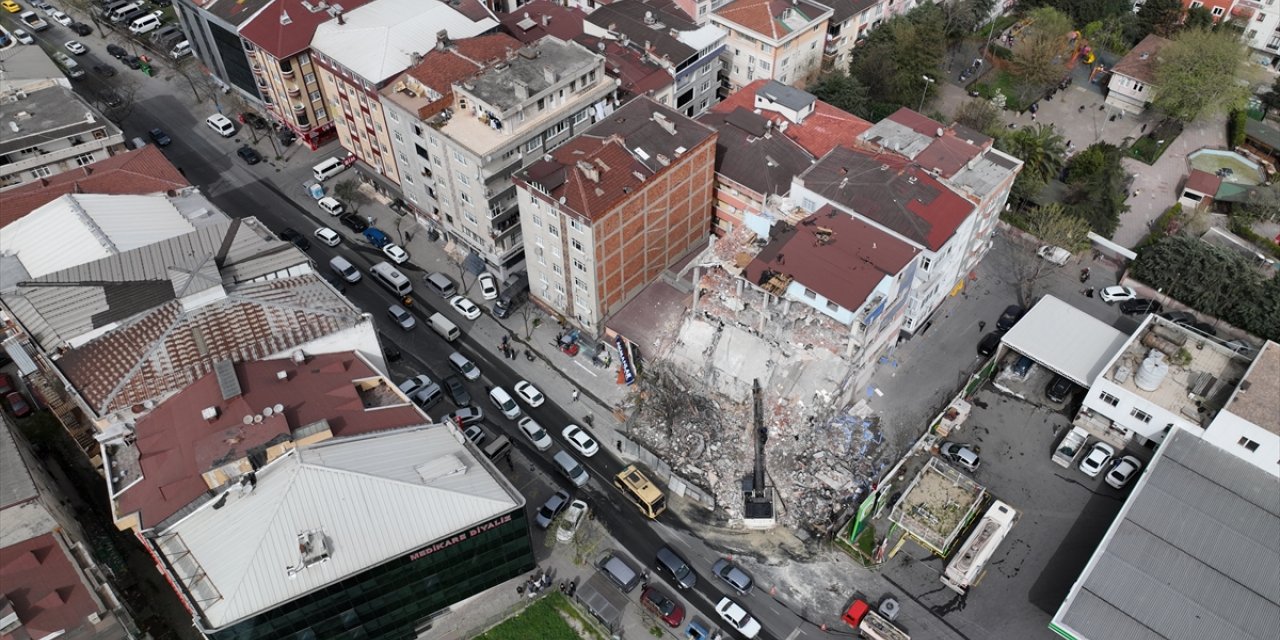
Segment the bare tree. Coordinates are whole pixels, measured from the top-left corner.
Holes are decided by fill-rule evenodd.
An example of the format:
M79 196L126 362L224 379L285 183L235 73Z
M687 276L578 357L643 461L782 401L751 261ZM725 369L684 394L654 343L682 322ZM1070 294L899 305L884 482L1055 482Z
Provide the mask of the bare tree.
M1031 210L1026 216L1027 230L1045 244L1063 248L1074 254L1088 249L1089 244L1088 234L1090 230L1088 222L1065 211L1061 205L1052 203ZM1014 254L1014 273L1019 285L1019 300L1025 307L1038 295L1038 282L1050 264L1047 260L1042 258L1034 251L1019 251Z
M523 324L525 329L525 340L530 340L532 337L533 330L541 325L541 318L534 316L534 305L530 302L526 302L520 305L516 312Z
M360 184L358 180L354 179L349 179L338 182L334 185L333 190L334 195L345 202L353 213L358 211L361 205L368 201L365 195L360 189Z

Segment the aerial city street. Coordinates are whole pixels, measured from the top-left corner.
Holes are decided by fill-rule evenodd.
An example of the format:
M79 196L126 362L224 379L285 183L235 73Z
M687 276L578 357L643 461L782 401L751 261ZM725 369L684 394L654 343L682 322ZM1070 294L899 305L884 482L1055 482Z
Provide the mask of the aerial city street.
M1240 0L0 0L0 639L171 640L739 640L1131 640L1272 639L1280 625L1280 63L1280 7Z

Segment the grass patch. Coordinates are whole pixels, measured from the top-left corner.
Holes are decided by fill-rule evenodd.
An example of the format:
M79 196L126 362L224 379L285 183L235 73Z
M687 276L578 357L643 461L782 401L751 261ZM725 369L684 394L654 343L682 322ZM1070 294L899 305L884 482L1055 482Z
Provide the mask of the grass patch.
M565 600L563 594L553 593L548 596L539 599L519 613L477 637L476 640L524 640L528 638L539 638L547 640L579 640L580 636L559 614L560 609L554 601L558 598L566 608L573 609Z
M1178 136L1182 132L1183 128L1181 124L1172 120L1165 120L1158 124L1153 130L1132 143L1126 151L1127 155L1149 165L1153 165Z
M969 86L971 90L976 91L983 99L990 99L996 94L997 90L1006 97L1005 109L1017 112L1023 111L1030 103L1023 104L1019 101L1017 80L1007 71L997 70L988 73L986 77L991 78L994 72L994 78L989 81L976 82Z

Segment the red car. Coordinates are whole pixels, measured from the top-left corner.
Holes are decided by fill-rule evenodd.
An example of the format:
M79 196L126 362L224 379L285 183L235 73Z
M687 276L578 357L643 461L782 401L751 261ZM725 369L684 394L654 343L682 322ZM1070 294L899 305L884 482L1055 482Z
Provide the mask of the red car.
M653 587L646 587L642 593L640 599L643 606L661 618L670 627L678 627L684 619L684 609L680 604Z
M13 391L8 393L5 397L6 402L12 414L17 418L21 418L29 415L32 411L31 407L25 398L20 392Z
M0 373L0 396L4 396L10 392L15 390L12 379L8 374Z

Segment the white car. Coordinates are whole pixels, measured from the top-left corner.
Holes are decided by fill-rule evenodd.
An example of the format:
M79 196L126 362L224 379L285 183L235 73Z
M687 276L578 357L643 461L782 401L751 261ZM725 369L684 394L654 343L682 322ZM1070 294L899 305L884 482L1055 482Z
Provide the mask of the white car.
M69 27L73 21L71 17L65 13L59 10L54 10L49 14L51 18L62 26Z
M433 384L432 380L424 374L420 374L402 381L398 386L401 392L407 396L411 396L419 390Z
M344 207L340 201L332 197L326 196L318 200L317 204L328 213L333 216L338 216L344 213Z
M481 288L482 296L485 300L493 300L497 298L498 292L496 281L493 275L486 272L478 275L478 281Z
M518 426L521 432L530 439L533 445L540 451L544 451L550 448L553 444L553 440L541 426L530 417L525 416L518 420Z
M334 247L339 245L341 241L341 236L337 232L330 228L326 227L320 227L314 233L315 237L327 246Z
M716 606L716 610L720 617L747 639L755 638L761 630L761 625L737 603L727 598L722 598Z
M544 403L545 399L542 393L532 384L524 380L522 380L514 385L514 389L517 395L527 404L532 408L539 407Z
M1096 442L1087 455L1079 464L1079 469L1088 476L1092 478L1097 476L1102 469L1107 465L1115 453L1114 449L1110 446L1102 442Z
M599 447L595 440L584 430L580 427L576 425L570 424L563 430L562 435L567 442L577 451L585 457L592 457L598 452Z
M587 519L588 506L584 501L575 499L563 513L560 518L560 523L556 532L556 540L563 542L568 542L572 540L582 522Z
M1137 295L1134 289L1128 287L1118 286L1110 286L1101 290L1100 296L1103 301L1107 303L1111 303L1136 299Z
M401 248L395 244L387 244L381 249L386 257L397 264L402 264L409 260L409 255Z
M73 40L65 43L64 46L68 51L74 55L82 55L87 52L87 48L82 44L77 41Z
M20 43L26 45L30 45L35 43L34 38L27 32L21 29L17 29L12 32L12 34L15 40Z
M477 305L464 296L454 296L449 301L450 306L460 314L469 320L474 320L480 317L481 311Z
M1142 467L1142 462L1135 457L1126 455L1119 459L1114 465L1111 470L1105 477L1105 482L1109 485L1116 489L1122 489L1135 477Z

